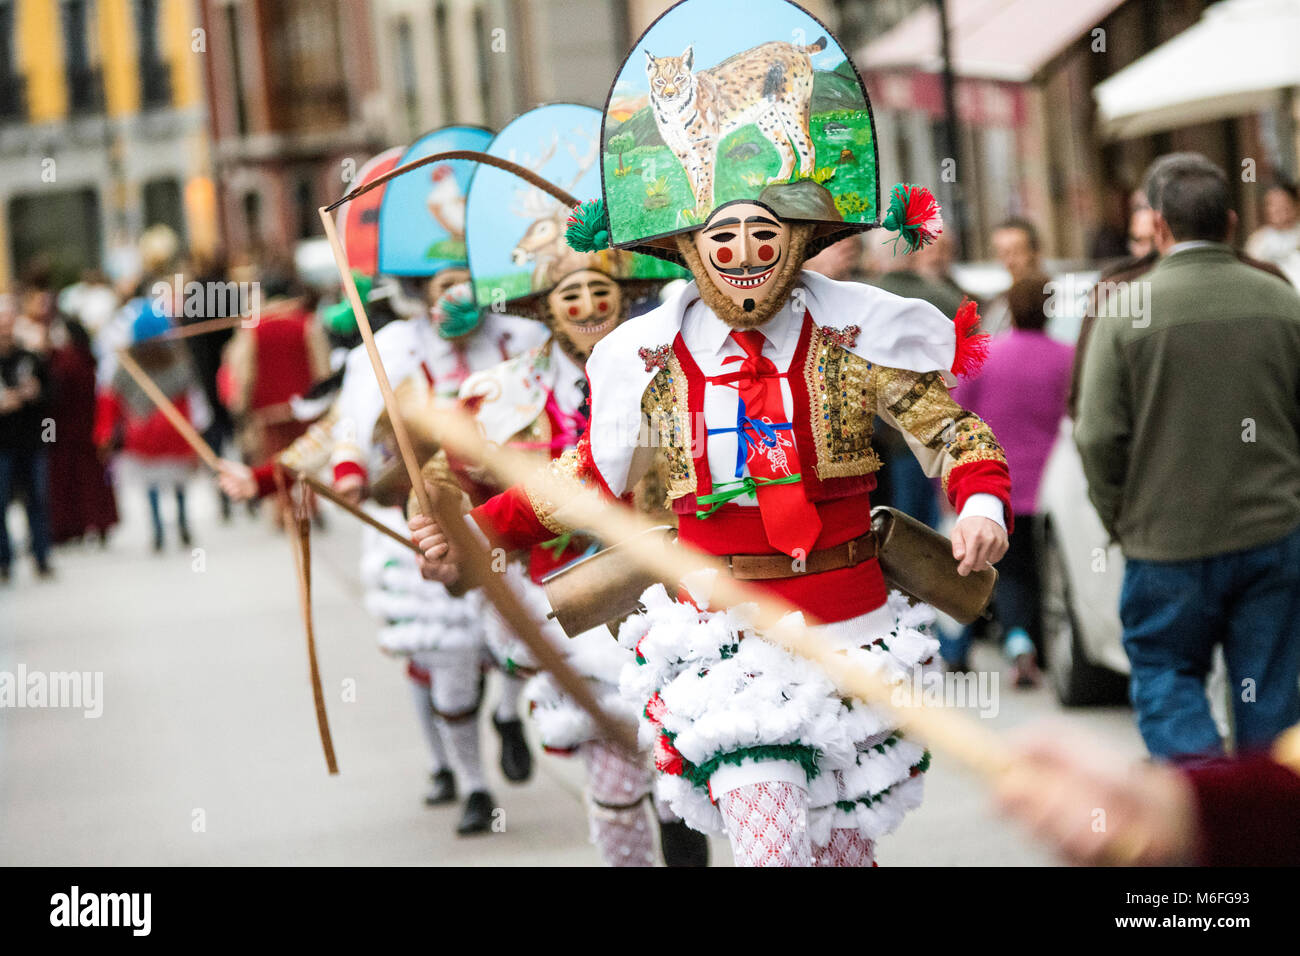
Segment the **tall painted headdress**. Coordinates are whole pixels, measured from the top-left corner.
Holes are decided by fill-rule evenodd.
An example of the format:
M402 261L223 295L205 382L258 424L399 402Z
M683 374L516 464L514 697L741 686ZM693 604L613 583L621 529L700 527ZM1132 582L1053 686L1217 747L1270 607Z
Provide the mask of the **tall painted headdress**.
M653 284L683 274L668 263L627 251L606 249L577 252L566 243L565 234L572 209L508 171L482 164L472 179L467 202L467 228L470 268L476 305L481 308L529 311L566 276L585 268L601 271L620 281ZM600 111L589 106L561 103L541 106L520 115L495 136L486 151L489 155L519 164L575 196L593 195L600 189Z
M677 260L674 235L698 229L716 207L739 200L763 203L784 220L815 225L809 253L854 233L882 226L898 230L909 248L919 247L941 229L937 205L926 189L897 186L882 211L878 175L877 144L869 98L850 57L821 22L789 0L683 0L662 14L641 36L618 72L606 104L601 133L601 201L584 203L575 215L570 237L576 248L599 248L602 242Z
M430 164L408 175L392 179L385 188L379 213L378 269L383 275L428 277L448 268L465 268L467 264L465 233L466 195L476 164L463 160L449 160ZM467 126L449 126L430 132L409 147L398 163L399 167L434 154L462 150L483 150L493 137L488 130Z
M342 208L337 221L338 233L363 301L370 297L378 271L379 221L382 200L387 188L386 184L369 191L358 200ZM406 151L406 146L397 146L384 151L373 157L358 170L352 182L354 188L364 187L381 178L395 168ZM321 309L320 319L327 331L344 338L356 334L356 320L346 299Z
M338 231L352 269L360 274L371 277L378 273L380 207L387 190L386 186L374 190L344 208L338 217ZM408 149L404 146L397 146L384 151L368 160L355 175L352 185L358 187L367 185L395 168Z

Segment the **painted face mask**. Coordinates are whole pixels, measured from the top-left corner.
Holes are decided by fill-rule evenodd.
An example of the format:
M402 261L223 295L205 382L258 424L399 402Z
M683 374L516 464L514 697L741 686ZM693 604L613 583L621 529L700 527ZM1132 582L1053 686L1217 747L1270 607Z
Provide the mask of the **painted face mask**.
M696 278L704 301L719 317L735 328L753 328L762 324L784 305L802 266L811 229L807 224L785 222L767 205L748 201L737 201L718 207L701 229L687 236L677 236L678 247Z
M435 306L451 288L459 284L468 282L471 276L467 268L453 267L442 270L427 280L424 291L425 300L431 308Z
M587 269L570 274L560 281L545 299L556 339L569 355L581 364L585 362L595 344L619 324L626 314L622 290L619 284L607 274L595 270Z

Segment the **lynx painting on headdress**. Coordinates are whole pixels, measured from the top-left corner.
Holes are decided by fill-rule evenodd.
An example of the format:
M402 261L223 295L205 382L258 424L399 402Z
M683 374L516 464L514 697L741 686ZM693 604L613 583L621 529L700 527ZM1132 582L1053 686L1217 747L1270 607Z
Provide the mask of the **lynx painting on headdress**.
M718 146L728 134L752 122L779 153L782 166L769 183L788 182L797 169L800 178L812 176L816 154L809 127L814 78L810 55L827 48L825 36L809 46L772 41L734 55L711 69L693 71L693 44L678 57L656 57L646 50L651 105L659 133L685 169L700 214L707 214L713 205L714 171Z

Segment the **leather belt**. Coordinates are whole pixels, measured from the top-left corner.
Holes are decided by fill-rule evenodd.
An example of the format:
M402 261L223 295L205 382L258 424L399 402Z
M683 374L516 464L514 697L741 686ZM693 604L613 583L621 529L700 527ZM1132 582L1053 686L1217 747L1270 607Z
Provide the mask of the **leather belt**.
M875 557L877 553L877 544L874 532L868 531L862 535L836 546L813 551L806 559L802 568L796 568L794 560L790 556L782 554L748 555L731 555L723 556L734 578L750 580L791 578L807 574L826 572L854 566Z

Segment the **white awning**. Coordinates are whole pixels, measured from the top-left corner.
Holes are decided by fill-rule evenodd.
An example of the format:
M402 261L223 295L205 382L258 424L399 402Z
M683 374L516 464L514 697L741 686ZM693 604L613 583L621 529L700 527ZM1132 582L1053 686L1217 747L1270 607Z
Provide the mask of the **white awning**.
M1033 81L1046 65L1118 8L1125 0L969 0L948 0L949 30L954 73L960 77L1021 83ZM854 56L863 70L917 70L937 73L942 69L938 16L934 3L928 3L864 46Z
M1122 139L1188 125L1244 115L1277 105L1283 90L1300 86L1300 0L1224 0L1208 9L1200 21L1094 87L1103 136Z

